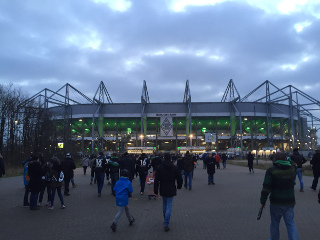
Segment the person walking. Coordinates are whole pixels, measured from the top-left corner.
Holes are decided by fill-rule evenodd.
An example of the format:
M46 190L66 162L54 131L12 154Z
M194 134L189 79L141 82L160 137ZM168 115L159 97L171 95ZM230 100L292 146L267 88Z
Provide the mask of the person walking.
M131 182L134 177L135 169L135 164L132 160L128 153L126 152L125 152L122 157L119 164L120 168L120 173L121 171L121 170L126 169L128 172L128 177Z
M38 200L40 190L41 192L42 186L42 182L43 170L41 164L39 160L39 156L38 154L34 154L33 153L31 162L28 163L28 174L30 178L29 184L31 193L30 196L30 210L38 210L37 202Z
M254 157L252 153L250 151L247 156L249 170L250 174L252 170L252 173L254 173L253 164Z
M158 196L159 190L160 185L160 195L162 196L163 202L164 230L166 232L170 230L169 225L170 220L171 216L173 199L176 195L177 189L182 189L182 178L181 173L178 168L171 162L171 157L169 153L164 153L164 160L160 166L159 164L157 171L155 175L154 188L154 194ZM175 185L177 181L177 186Z
M82 159L82 163L83 171L84 175L86 175L86 171L88 166L89 166L89 160L88 156L86 156Z
M98 193L98 197L101 197L101 194L104 183L105 172L107 167L107 163L105 158L103 152L100 152L98 157L97 157L93 163L93 166L95 170L95 175L97 182ZM118 166L119 168L119 164L117 162Z
M150 161L145 153L143 153L139 158L136 163L136 168L138 169L140 180L141 189L140 190L140 194L143 195L144 193L145 188L146 178L148 174L148 171L151 167Z
M203 161L203 169L206 169L206 165L205 165L204 161L208 156L209 155L205 152L206 153L203 153L201 158Z
M30 178L28 172L28 163L32 161L32 157L30 157L22 162L23 166L24 166L23 179L24 184L25 188L24 198L23 203L23 207L30 207L29 198L30 188L29 181L30 183Z
M52 167L51 167L49 176L51 180L51 188L50 203L48 207L50 210L54 209L54 202L55 194L57 191L60 201L61 205L60 208L63 209L65 208L64 201L62 194L62 187L63 181L61 173L62 172L62 168L60 164L60 162L58 158L54 157L53 159L52 157Z
M183 157L180 155L178 155L177 159L176 163L177 161L177 166L180 172L181 172L181 176L184 176L184 166Z
M290 158L291 158L291 160L295 162L297 165L296 175L298 176L300 184L300 192L304 192L304 186L302 178L302 164L306 163L307 162L305 158L299 152L297 148L296 147L293 151L293 153Z
M107 168L106 173L108 177L107 178L108 180L110 175L111 183L111 192L115 197L115 193L114 188L116 183L119 179L119 175L120 167L119 158L118 158L116 153L113 153L113 155L110 160L109 160L107 164Z
M44 174L44 175L42 178L42 189L41 189L39 197L39 201L38 206L40 207L42 204L43 199L46 188L47 190L47 202L46 206L50 205L51 186L51 179L49 175L50 175L50 171L52 166L52 160L46 162L44 162L46 163L42 166Z
M129 223L129 225L132 226L135 220L132 215L131 215L128 207L129 199L132 195L133 190L131 181L128 178L128 170L124 169L120 171L120 177L118 181L117 181L115 185L114 190L116 197L116 204L119 208L118 212L115 217L111 226L109 227L111 228L113 232L115 232L117 228L118 221L125 210Z
M263 188L261 192L260 203L264 208L270 193L270 211L271 221L270 230L271 240L279 240L280 237L279 228L280 221L283 216L286 226L289 240L298 240L298 235L294 220L294 215L295 197L294 193L295 177L295 166L290 163L287 159L285 153L277 152L274 157L273 162L273 166L266 171L263 184Z
M220 165L221 159L220 155L217 153L214 158L215 158L217 169L220 169Z
M91 186L94 180L94 184L96 184L95 169L94 165L92 164L94 163L96 159L96 155L94 154L92 154L91 157L91 159L89 163L91 170L90 184Z
M313 173L314 177L312 184L311 189L316 190L318 184L318 180L320 176L320 150L316 150L316 152L312 158L312 161L311 159L310 164L312 164Z
M76 169L76 166L74 162L70 153L67 153L65 158L61 165L64 175L64 182L65 186L64 193L65 196L69 196L70 195L69 190L69 186L70 182L74 175L73 170Z
M207 157L204 161L207 167L208 181L208 185L213 184L211 185L215 185L214 178L215 169L216 163L216 159L213 157L211 152L210 152Z
M194 164L193 159L189 152L190 151L187 151L183 159L184 167L184 186L187 190L189 184L189 190L192 190L192 173L194 168Z
M223 169L225 169L226 168L226 164L227 156L224 152L221 157L222 161Z

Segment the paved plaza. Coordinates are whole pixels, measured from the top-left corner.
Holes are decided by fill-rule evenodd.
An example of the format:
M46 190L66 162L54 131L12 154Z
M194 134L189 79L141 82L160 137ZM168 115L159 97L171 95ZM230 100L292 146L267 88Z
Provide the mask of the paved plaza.
M168 239L253 240L268 239L270 222L269 207L265 208L261 219L257 222L257 214L260 206L259 201L265 170L256 169L254 174L248 173L248 168L230 165L225 169L217 170L215 176L216 185L207 185L207 173L202 167L202 160L194 171L193 190L184 189L179 190L174 200L170 225L171 231L163 232L162 199L149 200L145 193L142 197L139 193L140 188L138 179L133 180L133 197L129 202L129 208L137 221L130 227L124 213L119 222L117 232L111 232L110 225L118 210L115 204L115 198L111 195L110 186L105 184L102 192L102 196L98 198L96 185L90 185L90 175L83 175L81 168L75 169L75 180L78 186L71 189L69 197L64 197L66 209L59 209L60 204L57 194L55 200L55 210L49 210L44 206L38 211L31 211L27 208L22 208L24 189L22 177L1 178L0 183L0 240L9 240L13 239L22 240L40 240L44 239L61 240L121 239L126 240ZM315 240L320 239L320 206L317 201L317 192L310 190L312 178L304 176L305 192L299 192L299 183L295 188L296 199L295 220L300 240ZM281 239L287 239L285 224L281 222Z

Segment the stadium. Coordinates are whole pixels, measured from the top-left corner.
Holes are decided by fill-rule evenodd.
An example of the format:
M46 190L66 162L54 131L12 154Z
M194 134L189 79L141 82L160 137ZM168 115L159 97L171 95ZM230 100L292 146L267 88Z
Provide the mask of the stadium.
M21 105L22 107L31 101L39 103L38 107L47 110L56 124L57 132L64 132L63 136L57 136L57 148L63 148L69 143L75 151L88 154L100 151L111 152L150 153L156 151L167 151L184 152L188 150L197 153L208 151L229 152L235 154L241 154L247 151L252 151L257 154L266 156L276 149L291 151L294 147L303 150L315 149L317 145L316 126L320 123L313 111L319 110L320 102L307 94L290 85L280 89L269 81L265 81L242 98L235 85L233 80L230 80L220 102L192 102L188 79L185 86L184 97L181 102L163 103L152 103L149 99L146 81L143 81L141 103L113 103L104 83L100 82L94 97L90 98L69 84L65 85L56 91L45 89L31 97Z

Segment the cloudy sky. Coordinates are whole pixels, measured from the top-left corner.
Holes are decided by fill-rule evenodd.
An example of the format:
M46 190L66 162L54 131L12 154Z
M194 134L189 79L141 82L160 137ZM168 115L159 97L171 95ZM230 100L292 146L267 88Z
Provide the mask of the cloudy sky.
M10 0L0 0L0 83L12 83L32 95L46 88L56 91L65 84L69 83L91 98L94 94L100 82L104 81L114 103L140 102L143 80L146 80L151 102L179 102L183 100L185 81L190 80L192 101L220 101L230 79L233 79L242 97L266 80L270 81L279 87L292 85L318 99L320 88L319 75L320 57L320 0L314 0L193 0L66 0L62 1Z

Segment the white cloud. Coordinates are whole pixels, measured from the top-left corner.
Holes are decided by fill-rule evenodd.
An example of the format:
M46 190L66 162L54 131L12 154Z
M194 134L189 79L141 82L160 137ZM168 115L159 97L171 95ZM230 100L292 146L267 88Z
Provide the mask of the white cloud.
M295 24L294 26L295 30L299 33L299 32L303 31L303 29L311 25L312 23L308 21L304 21L306 22L300 22Z
M131 1L123 0L92 0L96 3L101 4L106 4L114 11L123 12L127 11L131 8L132 4Z
M126 59L124 62L124 66L126 71L132 71L143 65L144 65L144 64L143 60L139 57L131 57L133 58Z
M72 45L74 45L80 48L91 48L95 50L99 50L101 44L101 40L97 33L93 31L87 30L84 31L87 33L83 34L74 34L70 35L66 38L66 42Z
M171 8L176 12L183 12L187 6L191 5L194 6L199 6L214 5L218 3L220 3L225 1L227 0L175 0L177 1L173 1Z
M292 12L295 12L300 11L302 6L306 5L308 1L306 0L283 0L278 3L277 8L281 13L288 14Z
M284 70L296 70L297 66L298 65L292 64L285 64L281 65L281 68Z

